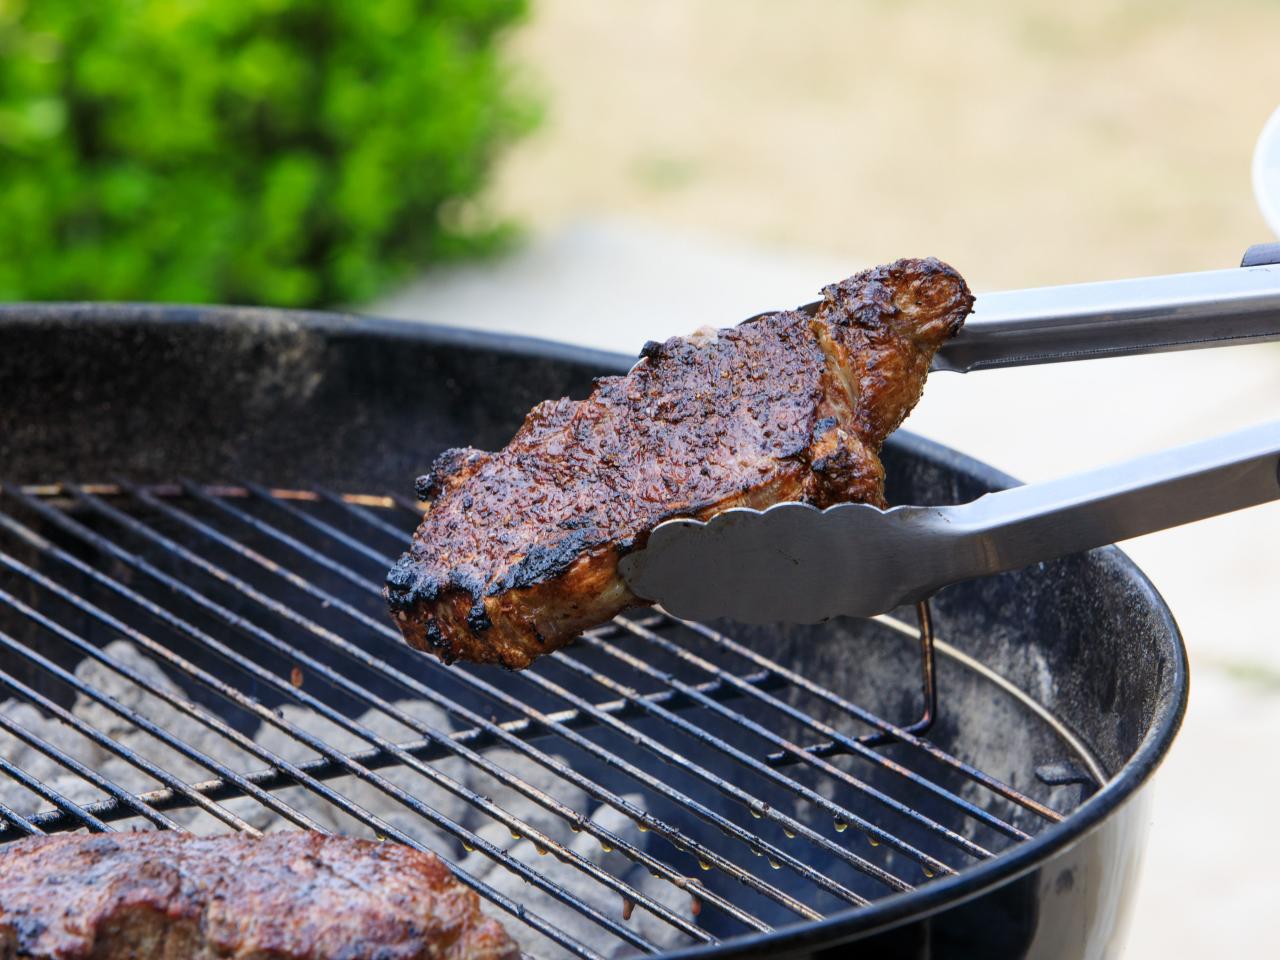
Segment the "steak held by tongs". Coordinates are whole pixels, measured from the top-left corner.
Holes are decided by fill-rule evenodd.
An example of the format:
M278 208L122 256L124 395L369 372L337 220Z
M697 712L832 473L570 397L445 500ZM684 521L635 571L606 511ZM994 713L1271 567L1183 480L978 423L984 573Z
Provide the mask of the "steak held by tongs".
M795 501L822 507L846 501L885 505L880 445L915 406L937 349L959 331L974 301L958 272L935 259L907 259L865 271L824 289L822 301L803 310L765 314L731 328L646 345L636 366L626 376L601 378L585 401L549 400L534 408L508 445L496 453L460 448L443 453L418 486L427 511L408 551L388 573L386 595L393 616L409 643L444 659L494 662L517 670L640 601L618 573L621 557L644 546L653 528L672 518L706 519L726 509Z
M515 960L520 950L498 922L481 915L478 896L460 884L436 857L396 844L308 833L277 833L262 837L236 835L202 838L184 834L151 832L36 837L0 847L0 959L119 960L126 958L324 960L383 957L404 960Z
M1280 499L1280 419L1067 477L990 493L972 502L953 505L900 505L887 510L872 502L832 504L776 503L763 510L747 506L721 511L711 518L676 518L657 526L642 548L624 557L619 569L630 591L658 603L672 616L693 619L724 617L747 623L815 622L837 615L868 617L926 599L950 584L1013 570L1167 528ZM934 367L962 371L1280 340L1280 243L1251 248L1241 268L983 295L963 332L940 349Z

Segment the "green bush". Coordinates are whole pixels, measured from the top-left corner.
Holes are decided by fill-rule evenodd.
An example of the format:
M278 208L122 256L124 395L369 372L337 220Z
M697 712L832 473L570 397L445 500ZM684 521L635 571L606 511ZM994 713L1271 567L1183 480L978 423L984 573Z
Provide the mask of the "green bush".
M0 0L0 299L129 299L315 305L365 300L411 270L444 258L485 251L506 233L476 209L475 200L497 151L532 124L532 108L517 92L497 50L501 31L523 14L524 0Z

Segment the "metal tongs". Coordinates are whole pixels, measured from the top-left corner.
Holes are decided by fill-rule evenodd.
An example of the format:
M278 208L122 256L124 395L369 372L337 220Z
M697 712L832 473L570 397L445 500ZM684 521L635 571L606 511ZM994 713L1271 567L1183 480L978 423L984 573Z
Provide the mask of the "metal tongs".
M867 504L840 504L823 510L791 501L761 511L734 507L704 522L678 518L657 526L644 548L624 557L619 567L632 592L687 620L726 617L747 623L815 622L837 615L874 616L926 598L948 584L1007 571L1280 498L1280 420L1070 477L994 492L958 506L899 506L883 511ZM932 368L962 372L1003 367L1280 340L1280 243L1251 248L1242 268L983 295L962 332L939 351Z

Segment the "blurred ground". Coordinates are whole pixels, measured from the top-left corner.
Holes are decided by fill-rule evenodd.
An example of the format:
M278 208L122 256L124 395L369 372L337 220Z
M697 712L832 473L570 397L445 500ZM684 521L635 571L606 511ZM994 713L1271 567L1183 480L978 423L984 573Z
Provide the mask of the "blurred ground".
M1250 193L1249 158L1255 136L1280 98L1280 3L1001 3L650 2L542 0L515 48L550 105L547 124L504 165L491 202L531 226L529 244L503 262L429 275L371 311L568 340L634 352L640 343L812 299L818 286L867 264L904 255L937 254L961 268L977 291L1231 266L1248 244L1268 238ZM1280 504L1135 541L1126 546L1164 593L1183 627L1193 659L1193 697L1184 730L1158 780L1151 841L1127 957L1259 955L1280 935L1271 865L1280 857L1280 842L1264 826L1280 775L1267 758L1280 732L1280 627L1270 608L1279 569ZM1263 347L935 377L909 426L1032 482L1280 416L1280 350Z
M930 252L954 260L978 288L993 289L1226 265L1264 231L1250 194L1249 163L1253 141L1280 98L1280 5L1271 0L1076 0L878 2L733 0L660 0L643 4L534 0L535 22L516 39L533 85L547 94L545 130L511 156L495 196L502 209L539 228L605 212L792 250L809 250L862 262Z

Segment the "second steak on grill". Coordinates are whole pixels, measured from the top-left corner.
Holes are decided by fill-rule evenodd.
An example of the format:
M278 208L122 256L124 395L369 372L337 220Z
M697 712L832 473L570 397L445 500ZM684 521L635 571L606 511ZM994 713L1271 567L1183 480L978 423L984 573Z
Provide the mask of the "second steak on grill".
M0 847L0 960L264 960L348 960L374 957L398 960L515 960L520 951L500 924L480 914L478 897L455 880L447 868L433 856L400 845L310 833L276 833L261 838L233 835L208 838L154 832L36 837Z
M736 505L759 508L790 499L823 506L848 501L884 503L880 446L918 401L935 350L959 330L974 301L960 274L935 259L905 260L874 268L826 288L815 317L796 311L771 314L731 328L646 345L640 362L626 376L601 378L585 401L551 400L535 406L509 444L496 454L468 448L446 451L418 485L427 510L410 549L387 575L386 598L407 642L447 661L462 659L520 668L641 600L629 592L616 567L622 554L642 544L656 525L675 516L703 519Z

